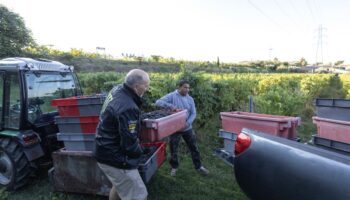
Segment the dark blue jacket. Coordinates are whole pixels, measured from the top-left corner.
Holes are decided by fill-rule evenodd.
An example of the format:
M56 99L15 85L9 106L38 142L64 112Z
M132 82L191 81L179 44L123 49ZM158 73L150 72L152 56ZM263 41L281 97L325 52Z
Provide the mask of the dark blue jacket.
M124 84L123 85L119 85L113 88L108 95L101 110L100 120L97 128L93 154L98 162L122 169L134 169L138 167L141 155L142 155L143 151L139 141L138 136L141 127L140 122L140 118L141 114L140 107L142 103L141 98L130 88Z

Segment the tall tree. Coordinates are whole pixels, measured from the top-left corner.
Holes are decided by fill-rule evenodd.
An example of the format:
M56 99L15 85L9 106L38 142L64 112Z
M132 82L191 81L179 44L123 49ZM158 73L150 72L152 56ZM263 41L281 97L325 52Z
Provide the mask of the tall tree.
M299 62L299 65L302 67L306 66L308 64L305 58L303 57L302 57Z
M25 25L23 18L18 15L18 14L11 11L4 6L0 4L0 58L12 56L21 56L23 52L23 48L31 44L34 44L34 41L32 37L31 32Z

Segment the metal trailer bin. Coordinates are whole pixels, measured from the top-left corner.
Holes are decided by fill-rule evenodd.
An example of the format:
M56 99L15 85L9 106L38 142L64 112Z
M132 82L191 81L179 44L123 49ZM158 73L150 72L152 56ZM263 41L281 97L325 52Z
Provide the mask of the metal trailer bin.
M328 139L336 141L350 144L350 121L343 121L330 119L317 117L313 117L313 123L316 124L317 128L317 136Z
M67 151L62 149L52 153L53 164L53 168L49 172L50 181L53 186L53 191L93 194L108 196L110 189L112 185L108 179L98 166L96 160L92 157L92 152L88 151Z
M316 112L316 113L318 117L331 119L345 121L350 121L350 100L342 99L320 99L320 98L315 100Z
M94 194L108 196L111 186L109 179L105 175L99 168L95 159L92 155L92 151L68 151L64 149L61 149L52 153L53 162L53 168L49 170L49 174L50 182L52 183L54 191L79 193ZM155 143L141 144L145 146L156 146L157 148L155 152L148 158L146 162L140 164L138 169L143 180L146 184L153 177L159 167L161 166L165 159L166 143L164 142L159 142Z
M314 145L318 146L319 147L326 147L326 149L331 150L335 150L336 152L343 153L348 153L346 154L350 155L350 144L336 141L321 137L317 136L318 135L313 135L312 141Z

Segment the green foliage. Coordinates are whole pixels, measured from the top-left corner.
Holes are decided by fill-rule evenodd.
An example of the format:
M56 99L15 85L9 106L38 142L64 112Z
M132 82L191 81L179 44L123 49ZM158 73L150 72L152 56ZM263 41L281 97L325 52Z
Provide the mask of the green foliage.
M350 98L350 74L342 74L344 75L340 75L340 79L342 83L344 92L345 92L347 98Z
M83 58L96 59L101 58L101 55L97 53L92 53L86 52L81 49L72 48L69 52L62 51L55 49L49 47L44 45L29 45L24 48L24 56L29 57L46 58L48 59L60 61L66 63L64 64L68 64L75 58ZM77 66L80 67L80 65Z
M154 110L158 109L155 105L155 101L160 98L166 94L171 92L175 90L176 86L176 75L174 74L163 74L153 73L155 74L150 74L151 83L149 91L145 94L144 99L144 106L143 106L146 111Z
M308 102L312 101L316 98L321 96L323 90L329 83L329 79L330 75L325 75L313 74L311 75L305 76L300 82L302 92L306 94L306 99Z
M31 32L26 27L23 19L17 14L9 10L4 6L0 4L0 58L22 55L24 47L31 44L34 44L34 41L31 35Z
M7 190L6 192L6 188L1 188L0 191L0 195L1 199L8 199L10 194Z
M257 106L256 112L257 111L261 113L283 115L295 116L301 113L304 103L304 94L300 90L300 77L296 76L277 76L277 75L259 81L256 93L255 103Z
M26 57L34 57L47 58L51 55L63 55L63 52L56 50L50 48L46 46L31 45L24 48L24 53Z
M346 96L346 92L343 88L343 84L341 81L340 77L337 75L332 75L329 80L329 84L320 91L319 97L324 98L345 98Z
M151 83L150 89L144 96L144 107L147 111L157 109L155 106L155 101L164 95L175 90L178 80L183 79L187 79L191 83L190 95L194 98L198 112L196 120L197 125L201 127L211 118L221 111L248 110L248 98L251 94L254 98L255 111L262 113L283 115L298 116L305 115L311 117L314 113L314 108L313 103L316 98L344 98L350 90L350 80L349 76L341 76L313 74L209 74L201 72L193 72L183 67L181 72L176 74L160 73L150 73ZM108 92L115 85L123 82L125 73L109 72L100 72L96 73L78 73L85 94Z
M113 87L115 85L122 83L125 75L124 73L106 72L99 72L95 73L79 73L78 75L84 94L101 93L108 93Z
M303 94L299 91L295 91L291 89L275 86L257 96L255 99L255 103L257 106L256 112L257 111L261 113L281 115L294 116L298 116L301 112L304 106L304 98Z
M117 59L112 59L112 55L102 55L98 53L94 53L86 52L81 49L73 48L67 52L51 48L47 46L29 45L24 48L24 56L31 57L37 57L60 61L61 62L66 64L75 66L80 72L89 72L112 71L125 72L135 68L139 68L149 72L156 72L169 73L180 72L182 67L189 71L196 72L203 71L213 73L230 73L234 72L239 73L264 72L297 72L302 70L294 70L288 66L294 65L295 66L301 66L300 62L281 62L276 59L272 61L258 61L235 63L226 63L220 62L219 58L215 61L199 61L177 60L173 58L168 58L157 55L151 55L151 57L141 57L134 54L122 54L122 57Z
M312 119L309 117L302 117L301 120L302 123L300 127L299 126L297 130L298 134L298 137L304 142L308 142L312 139L312 135L317 133L317 129L315 125L314 123L313 125Z

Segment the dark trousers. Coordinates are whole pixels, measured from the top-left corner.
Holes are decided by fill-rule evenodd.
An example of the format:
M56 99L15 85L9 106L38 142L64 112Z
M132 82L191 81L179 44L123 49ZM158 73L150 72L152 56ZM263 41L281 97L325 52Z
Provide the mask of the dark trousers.
M170 151L171 153L170 164L172 168L178 168L179 164L178 157L178 148L181 137L183 138L187 145L187 146L191 153L193 163L196 169L199 169L201 166L200 155L196 141L196 139L192 129L182 132L178 132L170 136Z

